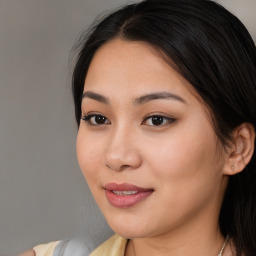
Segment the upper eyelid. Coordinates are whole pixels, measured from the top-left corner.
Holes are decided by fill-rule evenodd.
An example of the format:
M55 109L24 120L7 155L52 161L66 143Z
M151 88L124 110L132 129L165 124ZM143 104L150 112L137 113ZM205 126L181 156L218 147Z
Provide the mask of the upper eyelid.
M105 117L107 116L102 113L97 111L91 111L85 112L87 111L82 111L81 114L81 116L98 115L100 115Z
M144 121L144 119L156 116L161 116L165 118L174 119L175 119L174 117L166 114L155 112L151 112L153 113L150 113L144 116L143 119ZM98 115L103 116L107 118L108 119L106 116L106 115L103 114L99 112L88 112L87 114L83 114L82 112L81 117L90 116L96 116Z
M159 116L170 119L176 119L174 116L167 114L159 112L153 112L149 113L143 117L143 119L150 118L150 117Z
M151 116L146 116L144 119L144 120L155 117L162 117L169 120L171 119L175 119L175 118L162 115L149 115Z
M151 116L147 116L142 120L144 121L151 118L156 117L163 117L164 119L171 120L176 120L176 118L172 117L170 117L162 115L149 115Z
M83 114L82 113L81 118L90 117L101 116L107 118L105 119L109 119L104 115L99 113L89 113L87 114Z

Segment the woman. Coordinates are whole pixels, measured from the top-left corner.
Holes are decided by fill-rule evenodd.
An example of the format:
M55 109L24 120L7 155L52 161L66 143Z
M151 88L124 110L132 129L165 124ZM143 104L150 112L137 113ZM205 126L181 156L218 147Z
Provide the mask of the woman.
M77 155L80 166L94 197L110 226L117 234L89 255L95 256L110 255L116 256L167 255L251 256L256 254L256 173L255 137L256 115L256 57L255 44L245 28L238 19L218 4L207 0L145 0L140 3L128 5L108 16L96 25L89 34L81 40L81 49L73 74L73 90L76 118L79 129L77 139ZM59 255L56 251L61 251L61 243L57 242L33 248L38 255Z

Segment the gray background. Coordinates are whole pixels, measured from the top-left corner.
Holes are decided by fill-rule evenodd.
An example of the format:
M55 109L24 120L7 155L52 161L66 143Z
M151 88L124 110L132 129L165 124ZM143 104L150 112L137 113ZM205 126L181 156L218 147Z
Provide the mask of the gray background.
M104 240L110 233L91 197L90 193L77 164L75 153L76 128L70 91L70 51L79 34L92 22L94 18L104 10L119 6L127 1L115 0L0 0L0 162L1 166L0 173L0 256L7 256L14 255L37 244L81 235L88 239L88 235L99 241ZM255 16L256 0L227 0L219 1L240 17L256 39L256 20Z

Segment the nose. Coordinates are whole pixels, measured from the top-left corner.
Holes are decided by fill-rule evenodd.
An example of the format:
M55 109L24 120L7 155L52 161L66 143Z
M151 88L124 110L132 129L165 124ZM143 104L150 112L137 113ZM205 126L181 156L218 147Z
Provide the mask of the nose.
M132 170L137 168L142 164L142 159L139 148L138 140L136 140L136 134L131 131L127 131L127 129L120 129L112 132L114 133L110 137L109 142L106 149L105 156L105 165L110 169L114 171Z

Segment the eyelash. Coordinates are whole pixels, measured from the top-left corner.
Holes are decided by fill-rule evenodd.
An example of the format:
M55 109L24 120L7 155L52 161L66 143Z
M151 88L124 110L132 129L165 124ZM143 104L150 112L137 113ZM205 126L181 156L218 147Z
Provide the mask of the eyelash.
M87 123L89 125L93 126L97 126L101 125L110 124L110 120L108 123L97 124L96 122L94 123L92 122L92 118L98 118L96 117L103 118L105 121L108 120L106 117L100 114L90 114L82 116L82 118L81 119Z
M156 122L162 122L162 121L165 123L161 123L157 125L151 124L148 126L160 127L165 126L169 124L174 122L176 119L169 117L159 114L152 114L154 115L150 115L146 117L145 117L142 123L146 125L146 121L150 120L151 118L151 123L153 123L153 118L154 118Z
M88 114L90 115L85 115L80 118L88 124L88 125L95 126L99 126L111 124L111 122L104 116L100 114ZM155 121L158 122L160 121L160 124L151 124L149 126L160 127L167 125L176 121L176 119L162 115L158 114L153 114L155 115L146 116L143 121L142 124L143 125L147 125L146 122L151 119L151 123L152 123L154 117L155 119ZM101 121L103 120L104 122L99 124L95 119L92 123L92 118L102 118L97 121ZM106 120L107 121L109 122L106 123Z

